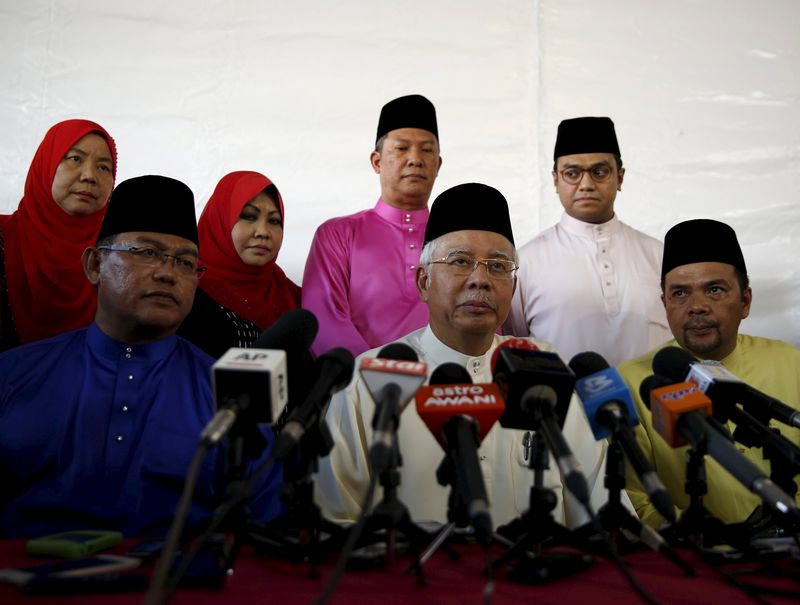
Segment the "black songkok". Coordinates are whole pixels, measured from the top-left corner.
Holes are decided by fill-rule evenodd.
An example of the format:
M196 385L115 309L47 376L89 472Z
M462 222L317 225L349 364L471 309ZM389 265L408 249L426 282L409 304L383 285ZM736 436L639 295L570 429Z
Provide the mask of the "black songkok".
M514 242L507 201L499 191L487 185L476 183L468 183L455 186L441 193L432 204L425 232L424 240L425 244L439 237L455 231L468 230L478 230L494 232L506 237L513 246Z
M609 117L581 117L564 120L559 124L557 137L554 152L554 162L561 156L588 153L610 153L621 157L620 151L613 122Z
M384 105L380 115L376 138L376 142L390 131L402 128L419 128L430 132L438 138L438 132L436 114L434 106L428 99L421 95L414 94L397 98Z
M193 194L187 185L177 180L167 177L155 175L148 175L128 179L118 184L112 193L105 216L98 235L98 241L117 234L131 232L150 232L174 235L190 240L199 246L199 242Z
M747 274L745 262L735 231L725 223L709 219L696 219L680 223L672 227L665 235L661 279L674 268L688 264L704 262L718 262L732 265L745 275Z

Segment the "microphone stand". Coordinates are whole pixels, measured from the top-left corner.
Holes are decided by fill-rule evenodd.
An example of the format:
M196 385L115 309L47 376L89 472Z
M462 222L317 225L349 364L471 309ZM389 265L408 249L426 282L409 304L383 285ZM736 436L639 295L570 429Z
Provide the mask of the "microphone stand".
M623 546L628 553L634 549L634 543L625 535L626 531L653 550L661 554L681 569L686 575L695 576L694 570L682 559L677 554L657 531L644 524L621 503L621 494L626 485L625 472L625 459L621 445L616 439L612 439L607 450L607 455L604 484L608 491L608 501L598 510L598 517L601 524L618 547Z
M735 405L722 408L720 421L724 422L730 419L737 424L732 436L736 441L747 447L762 447L764 460L770 460L770 479L790 496L794 498L798 490L795 478L800 472L800 449L783 437L779 430L767 424L770 419L763 419L744 410ZM783 519L777 518L774 514L759 507L763 514L751 516L745 523L751 528L750 539L759 533L788 531L794 534L800 529L795 524Z
M687 454L685 491L690 499L689 505L680 516L677 523L673 525L669 533L670 541L688 539L699 547L710 546L717 544L728 544L732 545L740 540L733 540L733 533L728 526L712 515L704 505L703 498L708 488L706 478L705 458L707 451L707 443L704 438L696 447L687 449Z
M552 512L557 504L557 498L551 489L543 487L544 471L549 468L549 453L544 437L537 430L532 439L529 466L534 472L534 483L530 489L529 510L506 526L508 533L524 532L509 549L494 561L488 570L492 575L495 570L515 557L520 560L512 567L509 576L512 580L524 583L543 583L553 579L575 574L593 564L593 559L587 554L569 553L542 553L543 546L565 545L586 551L586 545L570 530L555 521ZM532 554L527 551L534 547L536 552Z
M261 455L268 443L255 423L240 418L231 429L223 442L224 460L224 476L229 496L233 496L236 492L246 481L246 459L254 459ZM225 543L223 550L223 569L229 572L233 569L234 562L252 523L245 499L231 510L220 530L225 533L229 532L233 534L233 540ZM249 409L249 405L244 405L241 409Z
M446 541L454 533L457 528L467 528L470 524L467 504L459 488L453 459L446 454L436 471L437 482L443 486L452 486L448 498L448 523L440 530L420 557L418 563L421 568L441 546L446 549L451 559L457 560L459 555Z
M410 571L419 574L419 585L425 584L423 568L420 564L420 547L429 540L430 534L411 521L408 509L397 497L397 487L402 479L398 468L403 465L396 434L394 434L388 463L379 476L379 482L383 489L383 497L367 517L362 535L358 542L359 547L383 541L386 545L385 564L390 566L394 561L398 539L398 532L406 537L415 561Z
M289 510L286 514L262 527L253 527L247 537L255 549L286 558L293 562L309 561L309 577L319 577L318 567L323 559L323 551L327 545L338 548L342 541L343 531L340 526L323 518L321 511L314 501L312 476L318 469L318 459L329 454L333 446L333 439L325 422L320 418L301 438L298 444L283 460L283 484L280 497Z

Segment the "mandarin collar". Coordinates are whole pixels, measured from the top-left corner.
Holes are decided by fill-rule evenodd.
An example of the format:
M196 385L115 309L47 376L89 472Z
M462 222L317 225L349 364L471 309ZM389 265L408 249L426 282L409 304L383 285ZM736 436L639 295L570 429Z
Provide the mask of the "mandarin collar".
M434 370L443 363L452 362L456 363L467 369L472 377L490 371L491 355L498 338L496 334L492 346L481 356L470 356L460 352L446 345L437 338L428 324L420 337L420 344L426 358L433 363L433 367L429 367L429 371Z
M377 214L387 221L391 223L404 225L410 223L421 224L427 222L429 211L427 207L423 209L415 210L405 210L394 207L385 202L381 197L374 208Z
M132 344L114 340L108 336L93 322L87 329L87 342L90 350L99 356L110 359L117 359L124 358L151 361L166 358L177 346L177 336L172 335L147 344Z
M577 236L594 240L608 237L613 234L618 233L621 229L621 224L616 214L607 222L599 224L587 223L574 218L564 212L558 224L568 232Z

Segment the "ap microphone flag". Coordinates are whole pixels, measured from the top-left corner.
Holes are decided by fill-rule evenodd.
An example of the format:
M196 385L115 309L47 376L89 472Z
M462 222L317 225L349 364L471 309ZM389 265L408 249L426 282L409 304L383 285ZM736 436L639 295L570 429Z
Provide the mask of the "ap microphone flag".
M276 422L287 402L287 371L286 352L282 350L231 348L212 366L212 386L214 393L217 411L212 419L203 430L201 438L208 443L217 443L236 421L254 424Z
M254 414L254 422L272 423L279 417L287 402L288 395L286 352L282 350L231 348L212 366L212 382L217 398L218 405L224 404L223 399L239 396L244 393L251 395L258 407Z

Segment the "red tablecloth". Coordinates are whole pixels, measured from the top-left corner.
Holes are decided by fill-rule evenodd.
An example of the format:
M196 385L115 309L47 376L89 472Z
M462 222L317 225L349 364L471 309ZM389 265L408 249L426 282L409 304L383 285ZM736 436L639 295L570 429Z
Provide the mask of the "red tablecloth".
M415 577L404 573L411 560L403 558L387 569L346 573L330 603L337 605L384 605L407 604L465 605L482 603L486 579L482 574L484 555L476 546L457 547L463 557L455 562L443 552L437 552L426 565L427 586L419 586ZM332 571L335 561L326 562L321 571L321 578L309 578L307 564L295 564L259 554L245 546L236 561L235 572L221 590L179 589L170 602L177 605L236 604L278 604L311 603ZM664 604L730 604L754 602L743 592L724 580L717 569L702 561L692 551L681 552L682 557L697 570L697 577L687 577L674 565L658 554L648 551L625 556L635 576L648 591ZM615 566L607 560L598 559L596 564L581 573L543 586L523 585L508 581L505 569L498 573L493 602L499 604L530 603L561 605L584 602L599 605L605 603L621 604L642 602ZM24 595L16 586L1 584L0 589L0 604L127 604L142 603L143 593L42 596ZM25 555L23 541L0 542L0 567L31 565L42 561ZM743 581L757 582L781 589L800 591L800 567L793 561L794 578L757 578L747 574L738 575ZM798 603L797 597L764 595L768 603Z

